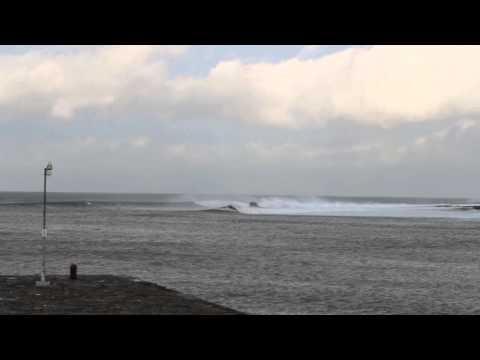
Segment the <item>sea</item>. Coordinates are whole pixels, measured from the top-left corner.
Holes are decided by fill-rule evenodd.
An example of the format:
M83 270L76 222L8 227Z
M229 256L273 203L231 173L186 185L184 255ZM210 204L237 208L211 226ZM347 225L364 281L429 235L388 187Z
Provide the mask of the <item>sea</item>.
M109 274L130 276L164 286L251 314L480 314L480 200L476 199L257 195L157 194L47 193L47 214L46 269L48 274L68 274L71 263L77 264L79 277L85 274ZM43 193L0 192L0 274L5 275L39 274L41 268Z

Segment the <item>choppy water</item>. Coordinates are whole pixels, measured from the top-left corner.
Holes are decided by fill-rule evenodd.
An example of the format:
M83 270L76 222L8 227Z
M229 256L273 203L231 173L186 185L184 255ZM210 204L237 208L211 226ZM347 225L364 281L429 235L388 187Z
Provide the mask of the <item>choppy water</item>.
M80 273L105 273L134 276L243 311L258 314L303 314L480 313L480 212L473 207L478 203L473 199L353 198L324 197L232 196L215 196L112 194L50 194L48 210L49 241L46 272L67 274L71 262L78 264ZM38 193L0 193L0 273L5 274L31 274L40 271L42 195ZM234 205L241 213L217 213L202 210L228 205ZM249 206L250 201L258 202L259 208Z

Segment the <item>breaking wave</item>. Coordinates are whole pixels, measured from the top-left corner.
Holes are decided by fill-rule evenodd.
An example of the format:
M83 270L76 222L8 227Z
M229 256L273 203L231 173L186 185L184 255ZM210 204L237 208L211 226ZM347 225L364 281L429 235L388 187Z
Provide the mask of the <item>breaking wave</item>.
M251 206L250 202L235 200L202 200L194 202L201 206L212 209L216 209L231 205L235 207L239 212L247 214L258 214L299 215L303 214L308 215L341 214L346 212L351 213L359 213L373 211L378 211L400 209L405 209L413 205L401 203L361 203L338 201L321 200L317 199L303 200L288 198L275 197L271 198L261 198L254 201L259 206Z
M464 203L446 203L441 200L406 198L383 198L379 199L371 198L364 198L360 199L327 197L300 198L290 197L257 197L250 199L227 198L217 199L204 199L195 201L196 204L209 209L218 209L230 205L236 208L239 213L247 214L270 215L347 216L399 217L438 217L476 219L480 219L480 205ZM255 207L251 204L253 200Z

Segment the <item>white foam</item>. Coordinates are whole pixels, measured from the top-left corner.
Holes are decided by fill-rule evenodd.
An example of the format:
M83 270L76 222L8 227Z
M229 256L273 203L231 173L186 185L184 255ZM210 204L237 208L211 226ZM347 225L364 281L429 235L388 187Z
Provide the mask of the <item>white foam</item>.
M240 212L248 214L289 214L293 215L298 214L323 214L347 212L362 212L374 210L403 208L411 206L407 204L364 203L342 202L335 202L317 199L302 199L302 200L290 198L270 197L272 198L261 198L256 201L260 207L251 207L248 202L236 200L229 200L223 199L196 201L197 204L208 208L217 208L229 205L236 207Z
M238 209L241 213L248 214L281 215L304 215L365 216L420 217L442 217L465 218L480 218L480 212L464 212L454 211L450 209L438 207L438 204L420 204L396 203L336 201L318 198L267 197L261 197L247 201L243 201L238 199L221 199L201 200L195 201L196 204L211 209L219 208L228 205L232 205ZM259 207L251 207L249 203L251 201L257 202Z

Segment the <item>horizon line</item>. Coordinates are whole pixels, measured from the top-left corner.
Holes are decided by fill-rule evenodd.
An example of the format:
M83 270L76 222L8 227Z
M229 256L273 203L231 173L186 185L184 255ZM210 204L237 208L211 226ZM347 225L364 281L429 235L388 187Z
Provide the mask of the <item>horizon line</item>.
M308 197L330 197L349 198L347 197L356 198L400 198L433 199L477 199L473 196L426 196L404 195L342 195L334 194L336 195L304 194L278 194L256 193L241 193L237 192L223 193L216 193L184 192L120 192L98 191L47 191L51 194L100 194L123 195L203 195L224 196L228 195L241 196L263 196L280 197L285 196ZM25 190L0 190L0 193L44 193L40 190L33 191Z

